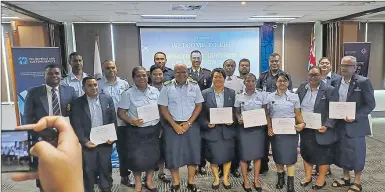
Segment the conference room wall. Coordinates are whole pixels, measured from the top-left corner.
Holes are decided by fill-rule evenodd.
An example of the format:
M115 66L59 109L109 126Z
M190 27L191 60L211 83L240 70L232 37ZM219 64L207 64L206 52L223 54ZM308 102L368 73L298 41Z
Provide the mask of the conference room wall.
M277 26L277 27L274 31L274 51L282 55L282 45L284 41L284 70L290 74L292 78L293 87L299 87L300 84L306 80L307 74L307 68L309 60L309 51L311 36L311 32L313 28L313 23L298 23L294 24L289 24L285 25L284 34L284 40L282 35L283 31L282 29L282 25Z
M368 23L367 41L372 43L371 44L371 51L369 65L368 76L370 79L375 89L385 89L384 84L384 76L385 62L384 58L385 50L385 27L384 23Z

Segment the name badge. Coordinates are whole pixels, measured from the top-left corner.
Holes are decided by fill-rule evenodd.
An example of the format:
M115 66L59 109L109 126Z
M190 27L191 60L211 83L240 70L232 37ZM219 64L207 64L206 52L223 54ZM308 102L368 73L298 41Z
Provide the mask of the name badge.
M357 87L353 90L359 92L362 90L358 87Z
M323 95L321 99L323 100L326 99L325 95Z

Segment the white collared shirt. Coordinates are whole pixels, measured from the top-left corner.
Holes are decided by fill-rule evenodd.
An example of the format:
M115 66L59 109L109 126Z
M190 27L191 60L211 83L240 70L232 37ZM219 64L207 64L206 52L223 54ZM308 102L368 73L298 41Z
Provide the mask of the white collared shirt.
M52 97L52 87L51 87L48 85L46 85L47 94L48 104L49 110L49 114L50 116L53 115ZM61 108L60 101L59 86L57 86L56 88L55 86L56 92L56 94L58 98L58 102L60 107L60 110L62 110Z
M85 94L82 88L82 81L85 77L89 76L87 74L83 72L82 77L80 80L71 72L72 73L69 73L67 77L64 78L61 82L62 85L65 85L73 87L75 90L76 95L79 97Z

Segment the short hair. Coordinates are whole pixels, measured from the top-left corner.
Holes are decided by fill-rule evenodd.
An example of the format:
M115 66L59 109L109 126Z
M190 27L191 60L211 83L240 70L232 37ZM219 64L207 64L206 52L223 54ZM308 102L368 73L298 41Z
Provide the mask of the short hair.
M72 52L69 56L69 60L71 61L73 56L81 56L82 57L82 55L81 55L77 52Z
M289 81L290 80L289 75L289 74L283 71L282 71L277 74L277 79L280 77L284 77L285 79Z
M256 76L252 73L249 73L245 75L244 80L245 82L247 78L252 77L256 82L257 80Z
M88 80L92 80L92 79L96 81L98 80L94 77L92 76L88 76L84 78L83 78L82 82L82 86L84 87L87 81Z
M52 69L56 68L61 69L61 67L57 64L49 64L45 66L45 70L50 69Z
M323 58L319 59L318 63L320 63L322 60L327 59L330 63L330 61L329 57L321 57Z
M236 62L232 59L228 59L223 62L223 66L224 66L226 62L231 61L235 66L236 64Z
M350 59L351 60L351 64L357 65L357 61L356 57L352 56L345 56L340 60L346 59Z
M250 65L250 60L246 58L244 58L239 61L239 65L243 62L248 62Z
M280 54L279 54L275 52L273 53L272 53L268 56L270 57L268 58L273 57L279 56L281 58Z
M115 65L115 62L113 60L107 59L103 61L102 64L103 65L105 64L103 63L109 62L113 62Z
M318 66L311 66L308 71L312 70L313 69L318 69L321 73L321 68Z
M135 66L137 67L133 68L132 73L132 78L134 78L136 74L139 70L144 70L146 73L146 69L144 67L140 66Z
M221 74L222 74L222 75L226 80L226 74L223 68L216 68L212 70L211 75L212 80L214 76L214 73L217 72Z
M159 69L162 71L163 74L163 72L161 68L160 67L156 65L152 65L150 68L150 76L154 70Z
M163 52L157 52L154 54L154 58L155 60L155 56L158 54L160 54L164 55L165 59L167 59L167 57L165 53Z
M198 53L202 55L200 51L198 50L194 50L190 53L190 57L193 53Z

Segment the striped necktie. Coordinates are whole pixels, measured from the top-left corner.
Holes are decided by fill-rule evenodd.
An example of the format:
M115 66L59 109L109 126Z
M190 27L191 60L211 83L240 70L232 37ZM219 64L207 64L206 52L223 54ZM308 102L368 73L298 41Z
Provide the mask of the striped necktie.
M56 89L52 88L52 104L53 108L52 106L53 114L55 116L59 116L61 115L61 111L59 103L58 98L56 91L57 91Z

